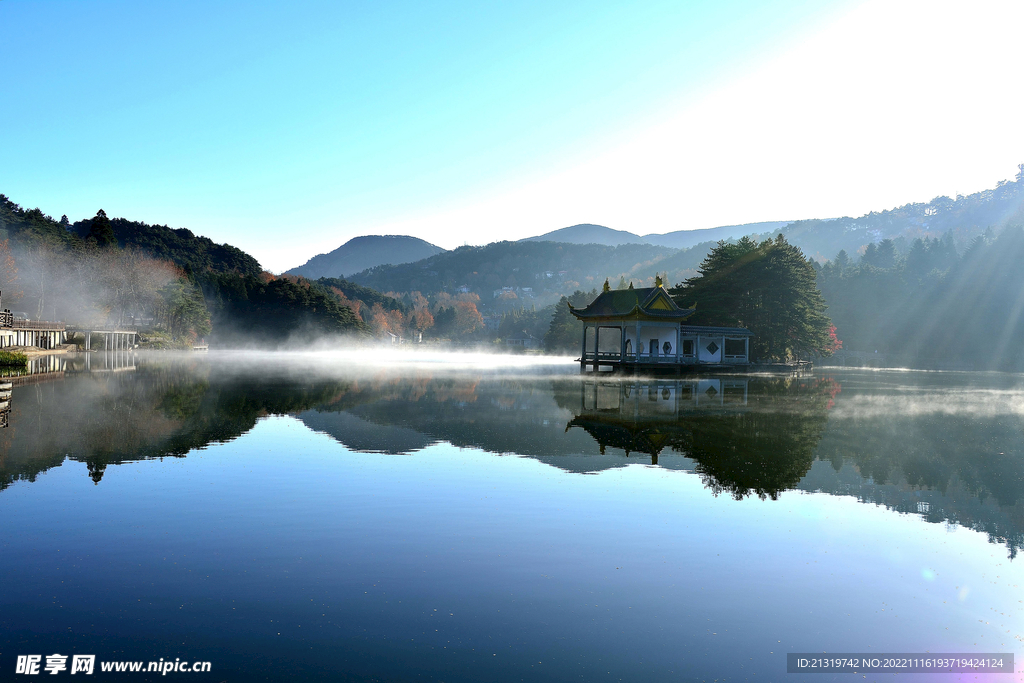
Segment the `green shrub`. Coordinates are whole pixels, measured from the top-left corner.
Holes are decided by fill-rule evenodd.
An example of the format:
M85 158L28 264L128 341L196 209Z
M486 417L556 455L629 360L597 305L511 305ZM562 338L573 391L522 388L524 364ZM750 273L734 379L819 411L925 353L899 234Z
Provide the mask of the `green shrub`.
M22 353L0 350L0 366L23 366L27 365L28 357Z

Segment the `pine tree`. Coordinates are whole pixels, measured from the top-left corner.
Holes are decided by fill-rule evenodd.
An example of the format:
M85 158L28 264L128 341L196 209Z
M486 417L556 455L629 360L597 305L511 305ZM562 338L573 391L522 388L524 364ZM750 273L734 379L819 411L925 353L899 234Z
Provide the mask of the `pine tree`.
M104 210L100 209L92 221L92 225L86 239L93 242L100 247L112 246L117 246L117 240L110 221Z
M568 305L578 308L582 308L590 304L598 295L597 291L585 292L578 290L568 297L563 296L555 306L551 322L543 341L544 349L549 353L571 353L579 351L582 331L582 323L573 316Z
M755 334L751 342L752 357L759 359L782 359L815 353L828 355L835 346L835 340L830 337L831 321L825 313L826 305L817 285L815 268L797 247L790 245L781 234L774 239L759 243L745 237L733 244L722 242L705 258L699 270L700 275L678 285L671 292L681 307L696 307L697 312L688 323L747 327Z

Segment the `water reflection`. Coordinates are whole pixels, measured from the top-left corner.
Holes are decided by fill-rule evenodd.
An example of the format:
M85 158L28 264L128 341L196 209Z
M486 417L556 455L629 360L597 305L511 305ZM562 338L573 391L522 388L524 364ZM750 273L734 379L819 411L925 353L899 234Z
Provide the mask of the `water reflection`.
M14 383L8 429L0 439L0 490L19 480L34 481L38 474L69 459L86 463L92 480L99 484L108 465L152 458L180 457L214 442L227 442L249 431L261 417L271 414L290 414L333 399L342 384L334 380L319 381L287 374L224 372L202 359L157 358L137 363L133 355L88 354L77 358L58 357L60 371L24 375L10 379ZM43 383L36 380L63 379Z
M151 458L182 457L211 443L230 441L249 431L264 416L288 414L353 451L410 456L437 443L532 458L568 472L589 473L645 461L662 468L695 472L712 492L740 499L750 496L773 500L790 489L846 496L939 523L983 531L1015 555L1024 542L1024 410L1019 378L850 372L798 378L724 376L685 380L647 380L446 372L428 369L401 372L331 367L320 364L257 366L210 357L109 357L93 354L83 357L54 357L0 389L0 433L0 489L60 465L67 458L86 463L90 478L99 485L109 465Z
M9 425L9 419L11 408L11 403L13 384L9 381L0 381L0 428L7 428Z
M834 379L759 378L755 379L725 377L674 381L615 382L587 381L580 388L579 410L568 426L585 429L600 444L602 454L607 447L649 454L653 464L658 464L660 455L666 448L692 459L705 484L717 493L728 492L738 500L750 494L775 499L783 490L795 488L814 462L814 453L827 421L827 411L840 387Z

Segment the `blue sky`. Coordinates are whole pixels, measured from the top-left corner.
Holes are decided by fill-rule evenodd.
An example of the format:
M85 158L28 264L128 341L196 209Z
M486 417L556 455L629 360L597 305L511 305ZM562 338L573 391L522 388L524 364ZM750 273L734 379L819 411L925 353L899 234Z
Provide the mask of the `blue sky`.
M294 266L361 233L414 234L446 247L528 236L582 221L645 233L749 221L837 215L984 187L1011 175L1024 153L1016 138L997 151L968 134L974 125L999 126L999 116L962 107L925 127L934 144L934 131L961 130L940 140L958 159L946 167L906 111L937 109L914 88L936 87L922 72L944 79L955 66L991 69L992 48L1011 21L1012 3L995 3L966 17L956 4L817 2L482 3L38 2L2 0L0 54L2 155L0 191L22 205L78 220L104 208L109 214L180 227L243 247L274 272ZM832 194L791 189L822 175L821 164L834 157L837 169L848 156L858 156L856 178L871 174L876 182ZM867 150L848 133L858 120L879 128L867 136L881 147ZM974 108L1005 109L1019 96L1006 87ZM893 176L866 171L870 158ZM837 118L835 128L814 129L825 118ZM927 46L942 43L942 54L929 55ZM756 188L744 201L744 182Z

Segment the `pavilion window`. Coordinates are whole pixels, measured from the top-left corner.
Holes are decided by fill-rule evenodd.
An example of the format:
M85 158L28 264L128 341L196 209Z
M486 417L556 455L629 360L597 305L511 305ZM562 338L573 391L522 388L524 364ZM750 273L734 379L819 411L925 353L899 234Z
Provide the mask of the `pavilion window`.
M726 338L724 344L724 352L725 356L745 356L745 341L742 339L732 339Z

